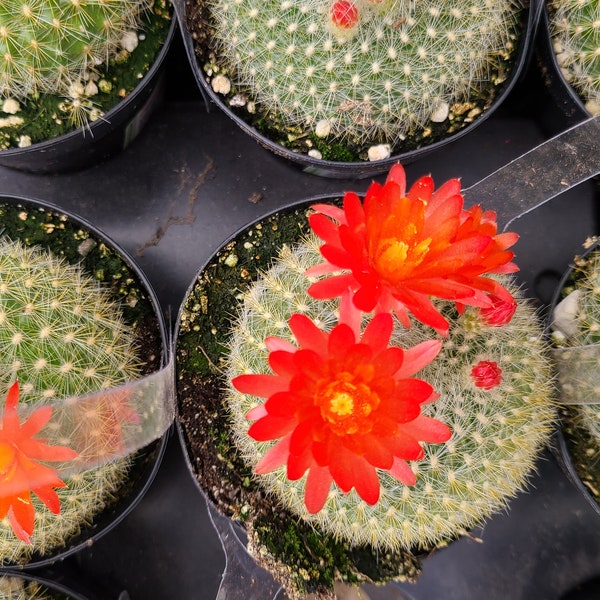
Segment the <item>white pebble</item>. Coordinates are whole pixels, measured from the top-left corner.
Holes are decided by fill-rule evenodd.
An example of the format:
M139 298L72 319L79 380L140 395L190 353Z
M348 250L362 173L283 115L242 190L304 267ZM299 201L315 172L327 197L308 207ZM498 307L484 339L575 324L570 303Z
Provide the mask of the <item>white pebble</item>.
M120 41L120 44L122 48L131 53L137 48L139 42L138 37L136 33L132 31L129 31L124 33Z
M376 161L385 159L390 157L391 153L391 149L390 145L386 144L382 144L373 146L368 149L368 157L369 161Z
M319 150L315 149L310 149L308 152L308 156L309 156L316 159L322 159L322 154Z
M555 308L553 314L552 329L560 332L569 337L574 336L578 331L578 324L579 301L581 294L581 290L575 290L562 300Z
M317 122L315 126L315 134L317 137L324 138L330 134L331 130L331 125L330 121L326 119L322 119Z
M591 99L586 102L585 107L587 110L591 115L595 115L600 113L600 101L594 100L595 99Z
M225 95L229 93L231 89L231 82L226 76L222 75L216 75L211 82L211 86L214 92Z
M439 102L435 107L430 117L431 122L440 123L444 121L448 118L449 111L449 107L448 103L444 102Z
M32 141L30 136L26 135L20 135L18 143L18 147L23 148L27 147L32 145Z
M20 105L18 101L11 98L7 98L4 102L2 106L2 112L9 114L16 114L20 109Z

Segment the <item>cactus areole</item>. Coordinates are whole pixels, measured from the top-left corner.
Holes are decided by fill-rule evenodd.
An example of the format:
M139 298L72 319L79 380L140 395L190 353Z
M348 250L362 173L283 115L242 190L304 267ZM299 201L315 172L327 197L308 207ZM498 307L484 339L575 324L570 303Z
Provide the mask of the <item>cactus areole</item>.
M180 312L177 351L181 432L199 483L217 507L246 524L253 556L282 582L292 597L308 592L330 594L335 579L353 582L417 578L420 553L444 545L503 507L525 485L537 455L552 430L555 412L546 342L535 313L509 276L516 268L510 248L518 237L512 233L498 233L495 214L476 205L465 209L458 179L436 188L428 176L407 187L403 168L396 164L384 184L372 183L362 200L356 193L287 209L264 218L232 238L200 272ZM313 556L322 557L317 568Z

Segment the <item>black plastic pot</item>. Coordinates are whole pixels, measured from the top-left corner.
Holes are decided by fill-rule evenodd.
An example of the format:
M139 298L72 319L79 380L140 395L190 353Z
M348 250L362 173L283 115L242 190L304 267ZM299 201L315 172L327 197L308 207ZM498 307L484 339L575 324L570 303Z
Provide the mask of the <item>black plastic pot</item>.
M186 25L185 0L172 0L180 27L186 52L198 85L206 101L207 110L211 110L211 105L215 105L236 123L241 129L247 133L261 146L281 157L295 164L305 172L329 178L366 178L387 172L393 163L399 162L407 164L445 147L453 141L467 134L486 120L503 104L526 71L530 60L543 0L530 0L523 32L521 36L511 72L491 106L487 109L471 123L443 139L416 149L394 155L379 161L346 162L318 159L290 150L266 137L232 111L219 94L215 93L209 84L196 58L194 47L195 43Z
M590 116L583 101L561 72L553 47L550 31L550 20L547 5L544 3L539 25L536 50L544 85L551 101L543 103L540 112L541 125L552 135L565 128L573 125Z
M140 318L145 320L147 328L152 330L153 341L148 339L148 346L143 348L148 357L152 356L144 370L144 374L154 373L168 365L171 358L170 336L158 299L146 276L131 257L104 233L84 219L69 213L51 203L36 199L10 196L0 196L0 205L15 212L29 211L41 219L41 215L51 215L74 232L83 231L101 247L105 247L114 254L119 266L114 268L124 269L139 291ZM84 548L89 548L95 541L118 525L135 507L145 495L152 483L160 466L171 430L170 426L162 435L135 453L131 469L117 499L94 517L93 522L82 526L80 533L65 541L64 545L43 555L35 554L26 562L0 564L0 574L8 570L28 570L49 566ZM93 257L70 257L66 245L61 245L58 252L67 260L81 265L92 274L94 269ZM56 249L56 242L50 234L47 241L33 240L32 243ZM2 222L2 231L14 240L19 234L8 229L7 222Z
M153 113L163 101L165 88L165 75L164 62L177 28L176 18L172 18L168 35L152 66L131 93L105 114L103 118L71 132L24 148L13 148L0 151L0 165L10 168L30 172L44 174L59 173L79 170L101 162L125 149L140 133Z

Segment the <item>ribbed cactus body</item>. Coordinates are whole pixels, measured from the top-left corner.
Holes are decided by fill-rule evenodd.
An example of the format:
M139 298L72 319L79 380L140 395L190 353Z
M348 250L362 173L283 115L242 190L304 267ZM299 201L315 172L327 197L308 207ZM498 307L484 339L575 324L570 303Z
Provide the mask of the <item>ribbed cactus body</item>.
M118 306L99 285L77 266L73 266L36 246L30 247L5 239L0 239L0 394L3 399L11 383L18 379L21 388L20 405L38 406L72 396L83 395L133 379L138 372L136 353L130 328L124 323ZM61 515L53 515L35 496L36 518L32 544L28 545L16 538L7 519L0 522L0 562L20 562L33 553L43 554L60 547L84 526L113 499L127 472L129 461L124 459L74 475L66 480L67 488L56 489L61 501ZM72 435L81 434L87 425L81 421Z
M83 80L85 71L107 61L115 51L122 36L129 29L136 30L139 15L151 4L151 0L87 0L83 1L67 0L7 0L0 3L0 95L19 98L34 93L63 93L71 83Z
M250 96L266 115L273 115L285 124L306 126L317 135L376 143L398 143L415 128L428 128L434 119L444 121L454 103L465 101L514 49L515 27L521 4L516 0L424 0L413 3L406 0L339 2L328 0L303 0L299 2L275 0L208 0L207 4L214 27L218 50L230 69L235 89ZM345 11L341 26L336 24L336 7L343 12L343 4L353 4L353 12ZM347 23L348 13L354 17Z
M284 467L257 477L256 483L268 491L281 505L319 529L350 546L371 545L380 552L431 547L457 536L503 507L524 486L534 467L534 462L551 429L555 414L550 372L541 329L533 309L520 295L514 284L505 283L518 299L519 306L511 322L501 327L490 327L482 321L475 309L468 309L460 316L449 302L444 305L444 314L450 321L450 338L444 340L440 356L416 375L432 384L441 397L425 408L426 413L449 425L453 431L453 437L445 444L426 445L425 459L411 464L418 476L415 487L403 485L386 473L380 473L382 490L380 500L372 507L361 501L354 491L344 494L334 486L323 509L315 515L309 515L303 503L304 479L289 481ZM291 339L286 320L295 312L304 313L328 330L336 321L337 303L313 300L306 293L306 267L319 262L318 243L314 240L293 249L285 248L276 264L244 293L243 303L228 346L227 368L229 377L244 373L270 373L264 339L271 335ZM231 419L232 435L245 461L253 468L270 446L270 442L257 442L248 436L247 412L261 400L229 387L226 400ZM491 390L474 385L470 370L481 361L494 361L502 371L502 383ZM392 344L407 348L433 336L432 330L414 321L409 331L396 324Z
M559 66L566 79L582 97L589 112L594 115L600 112L600 4L595 0L554 0L550 3L551 13L551 32L554 48Z

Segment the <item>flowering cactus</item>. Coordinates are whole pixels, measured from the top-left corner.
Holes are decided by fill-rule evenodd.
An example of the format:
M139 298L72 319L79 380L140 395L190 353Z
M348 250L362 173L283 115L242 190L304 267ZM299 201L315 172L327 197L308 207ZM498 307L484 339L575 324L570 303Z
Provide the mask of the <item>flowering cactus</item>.
M182 423L187 438L203 440L192 461L207 492L222 509L244 521L248 531L250 552L282 581L292 598L311 591L328 598L334 579L355 582L417 577L419 552L442 546L490 516L524 487L538 453L552 429L555 411L544 337L534 311L511 280L514 234L498 233L494 214L476 207L465 209L457 179L436 190L428 177L406 191L403 169L396 165L384 185L372 184L363 202L348 192L342 206L319 204L306 211L268 217L226 246L203 272L184 309L178 347ZM384 253L406 259L385 262ZM196 388L202 387L202 401L193 398ZM232 301L239 307L232 317Z
M112 387L136 377L139 371L132 330L124 323L120 309L97 284L77 267L69 264L37 246L30 247L2 238L0 242L0 330L1 364L0 385L8 391L0 432L0 515L9 517L0 523L0 562L24 562L34 553L42 555L61 547L109 503L127 476L130 459L115 460L102 466L86 469L62 480L51 466L38 464L37 460L66 463L75 459L74 447L81 447L84 455L90 453L101 454L99 447L106 444L110 450L116 442L114 438L115 413L107 407L82 404L72 409L73 423L58 422L57 407L51 408L50 403ZM45 443L47 433L61 425L62 445ZM32 409L25 420L17 416L17 399L19 407Z

